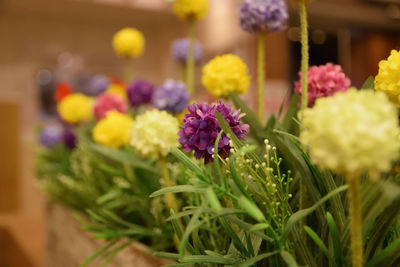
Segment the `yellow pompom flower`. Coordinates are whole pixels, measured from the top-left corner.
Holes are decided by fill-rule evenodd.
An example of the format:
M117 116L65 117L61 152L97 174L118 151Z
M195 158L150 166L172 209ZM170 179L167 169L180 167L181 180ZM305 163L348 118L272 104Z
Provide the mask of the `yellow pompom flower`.
M189 20L199 20L205 17L208 11L208 0L175 0L173 7L174 11L176 14L180 19Z
M125 87L123 85L116 83L112 83L114 84L110 84L108 88L106 89L105 93L109 94L113 94L118 96L124 100L127 101L127 95Z
M135 121L134 121L131 133L131 144L138 153L144 157L148 157L159 158L160 156L164 156L168 154L172 148L178 146L178 140L179 123L177 119L165 111L161 111L156 109L153 109L142 114L136 117Z
M400 74L399 76L400 70L400 51L392 50L390 56L385 60L380 61L379 66L379 70L378 74L375 78L375 90L384 92L388 96L390 100L398 106L400 106Z
M129 144L131 130L133 121L128 115L120 113L116 111L111 111L107 113L105 118L98 121L92 132L93 140L97 143L107 147L114 148L118 148L125 145Z
M61 118L65 121L69 123L77 123L91 119L92 113L93 99L84 95L80 93L74 93L76 94L71 94L65 97L58 103L57 108L59 114Z
M112 42L113 47L117 55L128 58L136 58L142 55L144 51L145 47L145 40L144 36L141 32L136 29L132 28L123 28L114 35Z
M400 146L398 138L400 131L398 124L397 109L387 98L383 93L366 90L359 91L353 88L345 92L340 92L331 97L319 98L313 108L306 109L301 113L303 128L300 134L300 139L302 143L309 151L312 162L323 168L328 168L347 177L357 177L366 171L374 178L381 172L390 170L392 160L398 159Z
M203 71L202 82L206 89L211 93L217 98L226 97L229 95L229 91L233 91L239 94L246 93L250 84L250 77L248 73L248 69L245 63L237 56L230 54L226 54L228 55L218 56L211 60L208 64L203 67Z

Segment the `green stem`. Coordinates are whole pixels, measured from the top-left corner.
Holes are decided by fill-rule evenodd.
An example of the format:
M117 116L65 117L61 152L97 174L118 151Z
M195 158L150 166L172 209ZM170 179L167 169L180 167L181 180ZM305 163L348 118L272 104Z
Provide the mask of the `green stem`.
M306 109L308 105L308 87L307 74L309 66L309 55L308 32L307 14L306 9L306 0L300 0L299 3L300 20L301 34L301 53L302 57L301 62L301 66L302 78L301 82L302 88L302 109Z
M363 255L362 232L362 220L361 201L361 197L360 180L359 175L355 177L349 177L347 182L349 186L348 190L349 206L349 215L350 221L351 239L352 261L352 267L363 267Z
M189 21L189 32L188 36L189 42L190 43L189 48L186 67L186 82L187 88L189 93L192 94L194 93L195 73L194 49L195 37L195 21L193 21L195 20Z
M260 32L258 36L258 42L257 63L257 76L258 92L257 96L258 106L258 117L261 123L263 123L264 118L264 94L265 72L265 34L264 32Z
M129 83L133 81L133 60L130 58L125 58L124 61L124 76L123 76L125 83L129 84Z

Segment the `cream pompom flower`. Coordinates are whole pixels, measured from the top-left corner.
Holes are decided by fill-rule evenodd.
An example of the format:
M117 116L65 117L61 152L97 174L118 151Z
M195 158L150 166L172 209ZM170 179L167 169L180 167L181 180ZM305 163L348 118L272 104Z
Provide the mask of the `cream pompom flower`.
M74 93L76 94L71 94L65 97L59 102L57 106L57 110L60 116L65 122L73 124L81 122L86 121L92 118L92 113L93 99L84 95L80 93Z
M390 100L398 106L400 106L400 74L399 76L400 70L400 51L392 50L390 56L385 60L380 61L379 66L379 70L378 74L375 78L375 90L384 92L388 96Z
M208 5L208 0L175 0L173 7L175 13L180 19L189 20L199 20L205 17L208 11L209 3Z
M97 122L96 126L93 129L92 135L95 142L102 145L113 148L118 148L129 143L130 137L130 133L132 126L133 121L128 115L120 113L117 111L109 111L106 115L106 117Z
M131 144L138 153L144 157L149 157L158 158L167 155L173 147L178 147L178 140L179 123L177 119L165 111L154 109L144 113L144 114L137 116L133 124L131 131Z
M136 29L132 28L124 28L119 31L113 36L112 44L116 54L122 57L131 58L136 58L142 55L144 51L145 47L145 40L144 36L141 32Z
M222 56L218 56L211 60L208 64L203 67L203 73L202 82L208 91L213 94L216 98L227 97L230 91L232 91L239 94L246 93L250 84L250 77L248 73L248 69L246 65L240 57L231 54L227 54Z
M305 110L301 113L303 128L300 134L301 142L309 151L312 162L323 168L328 168L347 177L353 177L368 171L372 178L376 177L380 172L384 172L390 169L392 161L398 158L400 146L398 138L400 131L398 124L397 111L395 106L391 104L383 93L367 90L359 91L353 88L345 92L340 92L331 97L317 99L314 107Z

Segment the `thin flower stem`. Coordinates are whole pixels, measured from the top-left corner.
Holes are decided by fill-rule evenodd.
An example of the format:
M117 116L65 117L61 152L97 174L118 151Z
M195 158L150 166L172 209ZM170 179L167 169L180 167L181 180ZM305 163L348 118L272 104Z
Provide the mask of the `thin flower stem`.
M257 91L258 113L258 117L261 123L263 123L264 117L264 94L265 72L265 33L261 31L258 35L258 39L257 44L258 42L257 55L257 83L258 87Z
M352 261L352 267L363 267L363 255L362 232L362 223L361 200L360 177L356 176L357 177L349 177L347 181L349 186L348 190L349 204L349 215L350 219L351 239Z
M189 48L186 67L186 82L187 88L189 93L192 94L194 93L195 73L194 49L195 37L195 21L193 20L189 22L189 32L188 36L189 42Z
M131 58L125 58L124 61L124 79L125 83L129 84L129 83L133 81L133 59Z

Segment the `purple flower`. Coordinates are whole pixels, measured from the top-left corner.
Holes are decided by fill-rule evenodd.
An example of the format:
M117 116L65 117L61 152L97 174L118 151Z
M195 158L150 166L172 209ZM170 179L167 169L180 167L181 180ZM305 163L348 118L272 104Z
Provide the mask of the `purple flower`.
M248 133L249 125L241 123L240 119L245 115L238 110L234 111L221 102L209 105L208 103L194 104L189 106L188 109L189 113L185 114L183 121L184 124L178 134L180 137L178 140L182 146L185 152L194 152L195 157L200 158L204 158L205 163L212 161L212 148L213 150L218 135L221 130L214 112L219 111L231 128L234 133L239 139L243 139ZM223 132L218 147L218 154L225 159L229 154L231 148L229 144L230 139Z
M107 77L100 75L95 75L97 76L93 76L88 82L85 92L86 94L92 96L96 96L104 92L108 87L110 83L110 81Z
M135 80L127 89L127 96L131 105L131 106L136 107L141 106L139 105L150 103L151 101L154 90L154 86L151 84L143 80Z
M71 150L75 148L76 146L77 140L76 136L73 131L67 128L65 128L63 133L62 134L62 140L66 147L70 149Z
M187 62L187 58L190 44L188 38L181 38L176 40L175 40L172 46L172 55L175 60L182 64L186 64ZM199 63L202 57L203 51L202 53L202 48L199 42L196 41L194 47L194 57L195 63Z
M159 87L157 89L154 93L152 98L152 102L155 107L160 110L165 110L172 114L176 114L182 112L186 107L188 105L190 96L187 90L185 84L179 81L168 80Z
M240 6L240 24L243 30L253 33L273 31L274 32L278 32L282 30L285 26L286 21L288 18L287 6L284 0L245 0Z
M39 141L41 145L45 147L50 148L54 147L54 146L62 143L62 130L60 127L52 125L48 125L50 126L45 126L42 130L39 135Z

